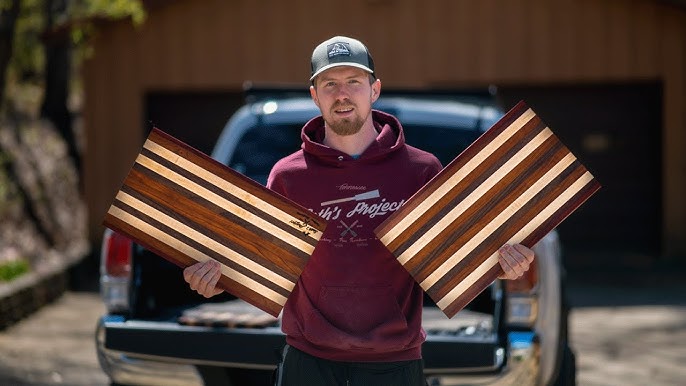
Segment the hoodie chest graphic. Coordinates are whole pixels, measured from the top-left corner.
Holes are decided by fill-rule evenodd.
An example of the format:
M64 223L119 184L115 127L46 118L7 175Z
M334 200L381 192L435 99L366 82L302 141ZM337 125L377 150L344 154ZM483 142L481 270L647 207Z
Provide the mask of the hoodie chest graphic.
M378 216L384 216L399 209L404 204L405 200L391 201L381 197L378 189L331 200L324 201L320 204L321 208L319 210L311 209L313 212L317 213L326 220L336 220L340 218L353 218L357 216L364 216L372 219ZM349 206L354 202L352 209Z
M369 239L376 239L371 229L381 222L384 217L397 210L404 204L405 199L393 201L383 197L378 189L353 192L346 191L344 196L322 201L318 210L311 209L329 222L330 227L334 228L334 232L329 233L330 238L325 237L321 240L333 242L335 246L342 246L346 244L354 244L360 246L366 246Z

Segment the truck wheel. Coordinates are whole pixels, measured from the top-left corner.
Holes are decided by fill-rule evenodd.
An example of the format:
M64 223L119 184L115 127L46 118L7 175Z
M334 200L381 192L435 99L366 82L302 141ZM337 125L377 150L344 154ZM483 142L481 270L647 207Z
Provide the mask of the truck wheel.
M563 350L562 360L560 364L560 367L557 379L553 384L555 386L576 386L576 360L575 355L571 348L566 344Z
M270 386L272 371L264 370L241 369L233 368L225 368L213 366L196 366L196 367L204 382L205 386Z
M272 386L272 375L273 371L245 369L230 369L228 371L229 377L231 381L230 385L263 386Z
M195 367L202 378L204 386L219 386L217 385L233 386L233 383L230 382L226 369L221 367L213 366L206 366L200 365Z

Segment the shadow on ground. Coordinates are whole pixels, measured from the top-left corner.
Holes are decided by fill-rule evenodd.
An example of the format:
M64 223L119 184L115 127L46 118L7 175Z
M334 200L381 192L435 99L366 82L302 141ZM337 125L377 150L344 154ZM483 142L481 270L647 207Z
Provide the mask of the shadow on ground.
M639 306L686 306L686 280L686 258L668 260L637 254L599 253L589 254L571 253L566 256L567 286L568 297L572 307Z

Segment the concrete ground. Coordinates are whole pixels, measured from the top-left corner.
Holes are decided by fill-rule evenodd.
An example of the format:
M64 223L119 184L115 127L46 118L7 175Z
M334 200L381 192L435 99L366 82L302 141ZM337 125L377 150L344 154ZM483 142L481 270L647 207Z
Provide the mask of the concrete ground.
M104 312L104 308L97 294L92 292L67 292L55 302L44 307L28 318L0 333L0 385L15 386L61 385L80 386L105 386L110 384L98 365L93 340L97 317Z
M573 273L569 288L569 295L573 308L570 328L572 345L577 355L578 369L578 384L588 386L610 386L683 385L686 377L686 284L674 278L667 280L634 281L631 277L609 284L598 279L596 275L589 279L582 273ZM0 333L0 385L16 386L59 385L88 386L106 386L108 382L98 365L93 344L93 332L97 318L104 310L96 293L69 291L53 303L44 307L30 317Z
M573 306L570 329L572 345L577 357L577 379L579 385L590 386L630 385L635 386L673 386L686 384L686 297L686 282L670 279L663 281L656 277L648 283L638 280L632 283L625 281L610 286L576 281L570 284L569 296Z

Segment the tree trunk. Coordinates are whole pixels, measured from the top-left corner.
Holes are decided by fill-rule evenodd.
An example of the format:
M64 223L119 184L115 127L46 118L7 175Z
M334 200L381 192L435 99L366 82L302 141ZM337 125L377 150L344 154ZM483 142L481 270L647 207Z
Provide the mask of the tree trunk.
M0 10L0 104L4 104L4 96L6 81L6 72L12 53L15 26L19 11L20 0L12 0L12 1L9 7L5 7Z
M67 105L71 68L72 45L68 29L55 29L55 21L67 13L68 0L47 0L45 4L46 26L44 38L46 60L45 65L45 93L41 108L41 117L45 118L52 122L67 145L69 155L80 176L81 172L81 160L72 124L72 117Z

